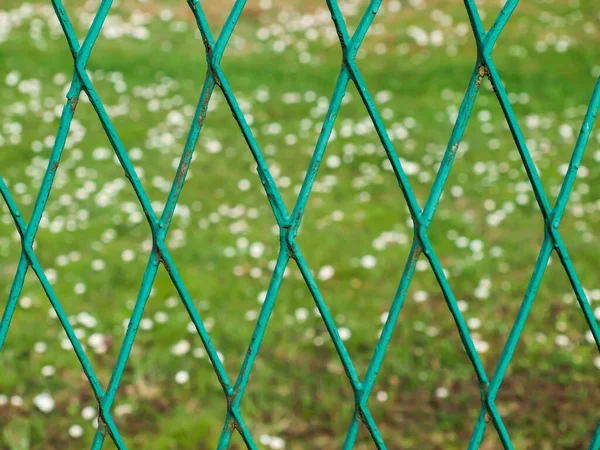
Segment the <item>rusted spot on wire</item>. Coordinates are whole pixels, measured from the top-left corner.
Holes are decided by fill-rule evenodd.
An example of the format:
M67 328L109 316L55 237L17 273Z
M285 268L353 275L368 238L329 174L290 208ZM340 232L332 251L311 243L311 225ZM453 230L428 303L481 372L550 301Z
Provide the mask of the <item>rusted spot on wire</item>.
M211 49L211 45L207 37L203 34L202 33L202 37L203 43L204 45L206 50L209 51Z
M70 104L70 109L72 113L74 112L77 106L78 102L78 98L75 96L71 99Z
M243 433L242 428L240 424L236 418L233 411L233 403L235 399L239 393L239 385L231 395L226 395L227 403L227 409L230 416L228 426L229 432L232 433L236 430L241 434Z
M103 417L101 404L99 402L98 405L98 427L99 429L103 429L105 433L107 433L112 436L112 434Z
M487 76L489 72L487 67L484 63L479 67L477 80L476 82L476 86L479 87L481 86L483 79L483 78Z
M346 46L344 40L344 38L342 33L338 28L337 32L338 38L340 42L342 50L343 55L346 48ZM345 62L346 58L344 55L344 60Z
M178 185L183 182L187 173L189 166L190 162L190 158L184 158L181 163L176 175L176 182Z
M287 225L285 228L285 232L284 237L286 250L289 258L297 261L297 257L294 248L294 242L295 244L294 237L295 237L293 232L292 229L291 225Z
M232 418L229 424L229 429L230 433L232 433L237 430L237 431L241 433L241 428L239 424L235 418Z
M459 147L459 142L456 142L452 147L450 154L450 156L452 159L455 155Z
M422 252L422 244L419 243L416 247L414 252L413 253L410 263L410 266L415 266L418 261Z
M202 99L200 113L197 122L198 127L202 127L207 114L208 106L211 96L211 90L207 89Z
M213 75L216 85L217 85L222 88L222 83L220 78L218 74L216 69L213 69Z
M157 258L156 265L162 264L171 278L173 275L170 265L165 262L164 256L160 247L160 244L156 243L155 246L156 260Z
M366 424L367 422L367 421L361 408L357 405L357 409L356 414L358 422L361 423Z

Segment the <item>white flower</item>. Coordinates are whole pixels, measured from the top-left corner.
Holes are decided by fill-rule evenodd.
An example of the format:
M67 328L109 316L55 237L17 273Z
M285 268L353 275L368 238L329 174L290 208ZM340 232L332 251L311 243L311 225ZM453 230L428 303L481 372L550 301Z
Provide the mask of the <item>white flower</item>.
M168 308L173 308L179 304L178 299L175 297L174 296L167 298L165 301L165 306Z
M481 320L478 318L474 317L467 320L467 326L471 329L476 329L480 328L481 324Z
M73 289L73 293L74 292L78 295L85 293L86 289L85 283L77 283Z
M108 349L107 344L107 340L105 336L99 333L93 333L88 339L88 344L93 348L96 353L100 354L105 353Z
M189 352L191 346L189 342L186 340L180 340L179 342L174 345L171 349L171 353L177 356L181 356L184 355Z
M331 155L327 157L326 162L326 166L331 169L335 169L341 166L341 159L339 156L335 155Z
M259 436L259 442L263 445L270 446L271 441L272 437L266 434L263 434Z
M205 357L206 355L207 354L205 349L201 347L198 347L193 350L193 356L196 358L200 359Z
M295 316L297 321L300 322L304 322L308 317L308 310L305 308L298 308L295 312Z
M77 315L77 321L83 325L88 328L93 328L97 325L97 321L93 316L86 312L82 312Z
M91 420L95 418L96 416L96 411L93 407L89 406L85 406L87 407L84 407L81 413L82 418L85 420Z
M322 267L319 271L317 275L317 278L321 280L326 281L330 279L334 276L335 272L334 268L329 265L327 265Z
M248 310L245 314L244 316L247 321L252 321L256 320L258 316L258 312L255 310Z
M340 328L339 327L338 333L339 331L339 335L342 341L346 341L350 339L351 337L351 332L348 328L344 327Z
M449 395L449 390L445 387L440 387L436 389L435 394L437 398L444 399L448 397Z
M129 414L130 414L134 411L133 410L132 406L128 404L120 404L122 405L117 405L114 410L116 415L119 416L123 416Z
M69 436L75 439L79 438L83 435L84 431L82 427L78 424L74 424L68 429Z
M371 269L375 267L377 262L376 257L372 255L366 255L361 258L360 263L361 266L366 269Z
M16 86L20 79L21 74L17 71L12 71L6 76L5 81L8 86Z
M168 314L162 311L157 311L154 316L154 320L158 323L166 323L168 320Z
M180 384L184 384L188 382L190 377L188 372L183 370L176 373L175 378L176 383Z
M384 391L378 391L376 395L376 399L380 402L384 402L388 400L388 394Z
M153 328L154 324L151 318L143 318L140 322L140 328L143 330L150 330Z
M105 267L105 263L104 261L99 259L96 259L92 261L92 269L95 271L102 271Z
M43 376L48 377L54 375L56 371L55 367L50 365L46 365L42 367L41 372Z
M270 442L269 447L273 450L280 450L285 448L285 442L282 438L274 436L272 436L270 440Z
M23 309L28 309L32 307L33 302L31 298L27 296L24 296L20 299L19 304Z
M61 341L61 348L68 351L73 350L73 347L69 339L67 338L63 338Z
M259 258L263 255L265 248L264 244L260 242L255 242L250 245L249 252L250 256L254 258Z
M92 153L92 155L93 159L98 160L106 160L110 159L112 155L112 151L111 151L107 148L99 147L95 149L94 149Z
M221 152L222 148L222 146L220 142L215 140L211 140L207 142L206 147L206 151L209 153L213 154Z
M238 188L242 191L247 191L250 189L251 185L250 181L246 179L241 179L238 183Z
M474 339L474 344L475 348L478 353L486 353L489 349L489 345L486 341L477 339L475 341Z
M49 393L42 393L38 395L32 400L34 404L42 413L49 413L53 410L55 406L55 400L51 397Z
M426 291L422 290L419 290L414 293L413 297L416 302L419 303L425 302L429 297L428 293Z
M128 262L132 261L135 257L135 252L132 250L128 249L123 251L121 256L123 261Z
M570 125L566 124L561 124L559 128L559 133L563 139L569 139L573 137L573 129Z
M557 336L556 335L555 344L561 347L565 347L568 346L570 341L568 336L563 334L561 334Z
M46 343L41 341L34 343L34 351L37 353L44 353L47 351L48 347Z
M482 241L480 240L474 240L472 241L471 241L469 246L472 252L481 252L483 249L484 245Z

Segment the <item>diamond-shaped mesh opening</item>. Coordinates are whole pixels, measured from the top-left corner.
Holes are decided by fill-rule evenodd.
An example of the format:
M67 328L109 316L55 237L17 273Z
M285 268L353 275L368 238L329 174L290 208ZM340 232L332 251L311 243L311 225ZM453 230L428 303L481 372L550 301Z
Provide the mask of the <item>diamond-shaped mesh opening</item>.
M167 49L157 49L147 44L165 32L147 17L137 26L139 36L134 33L123 36L99 39L89 63L89 68L97 93L101 97L107 112L113 121L130 159L152 203L156 214L161 213L177 171L178 166L194 117L197 100L201 93L203 75L206 69L206 60L200 52L191 59L188 49L199 45L199 41L190 32L194 24L163 14L159 15L165 18L165 25L178 24L173 32L179 38L176 42L162 41L163 46L169 44ZM92 123L97 127L96 133L101 133L101 125L95 116ZM164 53L168 58L154 58L155 51ZM117 158L113 156L118 169L122 170ZM126 54L137 55L134 59L126 58ZM124 26L115 24L114 29L121 30ZM109 65L102 63L107 59L113 62ZM102 145L102 149L110 149L110 145ZM136 22L133 15L129 20Z
M416 270L402 308L396 328L390 342L387 355L383 362L369 402L370 407L382 428L384 436L400 435L408 442L423 440L419 431L420 425L430 429L427 440L423 441L424 446L435 448L439 441L461 443L466 442L472 430L471 425L476 418L480 407L480 395L478 383L468 359L441 291L425 258L421 257L416 266ZM379 318L383 325L390 315L386 312ZM460 309L467 316L463 301L459 300ZM449 277L452 287L455 280Z
M324 448L340 444L340 438L348 428L348 420L353 410L353 394L350 384L345 380L344 370L321 318L315 310L314 301L304 283L290 276L285 279L278 294L278 301L269 324L241 409L244 416L253 426L252 430L260 441L276 447L283 439L287 448L304 447L307 441L321 442L317 446Z
M0 359L3 369L1 394L7 398L7 404L0 406L0 425L5 432L0 442L8 448L14 447L19 448L21 442L36 442L49 447L60 441L71 423L80 423L92 436L93 430L91 422L82 420L78 412L89 396L89 384L83 375L72 346L34 273L30 271L27 275ZM89 354L86 342L93 330L78 322L78 316L73 308L65 308L69 322ZM64 415L51 426L46 419L62 410ZM53 271L48 270L49 278L54 283ZM3 293L3 298L8 298L8 293ZM37 333L31 333L31 329L37 329Z
M519 20L519 14L515 14L500 37L494 53L496 63L506 87L509 102L518 119L529 150L535 162L548 197L552 203L556 200L589 103L589 89L575 90L576 85L593 85L597 77L587 43L594 39L595 33L584 25L585 19L579 16L580 10L566 4L549 3L532 5L536 13L534 20ZM536 39L529 42L522 42L515 37L526 28ZM583 24L567 32L561 30L565 20ZM578 172L579 179L590 175L590 164L584 164ZM547 86L567 79L571 81L559 89L547 90ZM567 211L578 202L576 188L568 204ZM593 161L593 148L591 145L584 157L584 161ZM545 69L549 64L556 65L558 70L549 72ZM581 6L585 9L590 5Z
M108 382L119 350L118 342L122 339L122 323L130 314L143 276L143 264L148 258L152 245L151 233L140 206L119 165L115 163L107 141L96 140L97 147L93 149L66 148L56 173L56 179L47 201L35 243L36 256L44 270L50 269L57 275L52 287L62 306L77 318L75 324L90 329L82 342L87 342L91 351L90 356L101 382ZM113 312L107 320L102 319L108 307ZM71 147L71 135L67 140L67 146ZM123 289L115 288L123 283Z
M7 206L4 203L0 208L0 253L1 257L0 270L0 290L3 300L3 306L10 293L11 285L16 273L21 253L21 239L19 234L15 229L14 222Z
M160 269L140 324L140 329L133 345L127 370L124 374L114 408L116 422L128 436L138 436L142 430L149 430L162 443L175 442L179 445L199 443L207 447L214 446L218 439L226 409L223 403L223 393L213 370L205 349L166 271ZM205 318L205 325L211 332L214 322L206 301L194 300L195 307ZM198 428L181 427L182 419L194 411L199 411ZM219 357L225 362L227 357L219 351ZM133 438L128 444L135 446Z
M351 99L341 109L338 125L335 129L336 136L328 145L297 240L310 266L319 288L337 325L341 331L360 374L364 374L376 342L376 334L371 327L365 327L364 323L376 324L381 314L388 310L393 299L410 249L412 226L407 208L398 198L399 189L390 164L372 126L371 119L360 110L360 96L351 86L345 98ZM354 243L341 249L336 243L340 240ZM333 196L335 200L336 210L326 207ZM313 238L318 235L324 240L320 243ZM347 307L348 303L355 305L351 312ZM367 207L374 202L378 208Z
M504 4L487 0L482 1L472 2L474 6L476 3L476 8L482 23L485 29L489 29L493 25L496 18L501 11L501 9Z
M597 402L593 381L597 368L593 365L596 349L590 332L583 315L577 306L573 291L559 261L553 256L546 270L539 292L541 301L534 303L511 365L497 399L498 408L507 416L507 426L528 441L548 445L557 439L565 447L586 446L589 432L581 427L581 421L594 421L593 417L587 418L587 411L582 402L586 397L591 401ZM561 431L560 436L554 437L552 429L547 425L552 420ZM569 383L570 379L578 379L577 384Z
M305 175L306 168L314 151L314 144L320 131L339 69L340 46L322 46L323 40L337 39L332 21L318 12L317 4L308 8L302 4L287 3L264 9L255 15L252 3L242 13L240 25L257 22L256 39L251 40L243 39L238 50L227 48L221 64L224 72L264 157L282 197L289 206L293 205ZM306 21L315 24L318 36L306 35ZM231 38L233 45L237 35L246 34L244 28L236 28ZM248 154L246 143L236 146L236 152ZM227 136L227 140L238 140L242 137L238 131ZM222 112L230 116L230 110L224 102ZM251 58L239 58L239 52L243 52ZM273 69L268 71L263 70L266 64Z
M561 2L538 3L527 6L528 17L519 14L520 5L498 40L494 55L498 67L506 83L508 91L514 99L513 106L520 120L523 113L535 113L541 116L564 112L570 106L589 103L589 93L585 90L572 89L580 82L593 84L598 75L593 70L597 58L594 54L594 47L589 45L597 38L597 29L590 26L586 16L594 7L590 2L583 2L579 5ZM555 83L567 79L571 80L560 88L549 90L545 88L550 83ZM516 37L526 30L534 39L524 41ZM546 137L550 137L558 131L555 127L549 127L545 133ZM549 64L556 66L556 70L549 71L544 70ZM574 126L576 132L582 123L580 119ZM566 23L578 25L566 30ZM529 101L523 102L524 95L529 95ZM527 122L522 122L522 127L527 128ZM570 152L564 152L567 159Z
M276 261L279 249L279 234L252 157L222 95L216 92L211 100L210 112L203 125L203 137L199 140L196 156L190 165L185 187L180 198L166 242L183 281L189 285L189 294L205 308L203 314L212 326L211 337L217 349L225 354L227 373L236 374L239 370L246 353Z
M543 239L544 223L519 155L503 115L488 80L484 80L465 132L465 136L458 149L456 159L447 181L430 228L432 244L438 248L439 255L450 274L450 284L465 310L464 318L486 368L491 368L499 357L510 330L506 317L515 318L520 304L513 299L523 297ZM450 109L450 120L456 120L458 110ZM511 224L515 222L523 225L517 230ZM542 159L536 154L535 163Z

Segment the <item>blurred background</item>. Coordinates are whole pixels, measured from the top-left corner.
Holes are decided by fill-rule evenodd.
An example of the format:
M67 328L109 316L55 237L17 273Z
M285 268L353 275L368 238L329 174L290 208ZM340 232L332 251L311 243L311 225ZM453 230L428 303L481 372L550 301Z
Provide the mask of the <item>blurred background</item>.
M150 229L88 99L82 94L36 241L36 253L104 387L110 377L137 294L152 243ZM354 86L349 86L297 238L361 378L365 373L406 263L413 233L408 211L381 145ZM490 377L516 317L542 241L543 221L511 135L489 82L485 79L429 234ZM221 93L216 89L167 241L179 270L231 379L236 378L261 307L278 252L279 234L250 153ZM162 212L207 71L204 48L190 9L184 0L116 0L86 67L157 212ZM316 142L341 65L339 41L324 0L249 0L222 60L223 69L250 125L289 210L293 206ZM475 63L476 51L464 4L458 0L385 0L356 59L422 207L425 203ZM594 0L522 0L495 47L494 58L551 202L556 198L600 69L600 6ZM422 256L368 405L390 449L465 449L481 405L478 384L440 289ZM259 447L267 449L340 449L353 411L355 397L327 332L295 264L290 262L240 409ZM598 418L600 357L559 260L553 255L497 401L516 449L582 449L588 446ZM160 267L112 412L129 448L176 449L215 448L225 418L226 402L207 355L167 274ZM96 426L97 405L64 332L34 274L30 270L0 358L0 449L88 449ZM0 171L25 218L29 219L49 157L73 71L73 60L49 1L3 0L0 6ZM598 255L600 127L593 132L560 230L596 314L600 318ZM0 207L0 308L4 310L20 254L20 240L4 203ZM100 2L64 1L80 40L84 37ZM215 37L232 5L232 0L202 3ZM366 6L364 0L339 0L351 34ZM490 26L504 2L477 0L485 27ZM490 426L481 449L501 449L496 433ZM356 449L374 449L366 430L361 429ZM231 448L244 448L236 433Z

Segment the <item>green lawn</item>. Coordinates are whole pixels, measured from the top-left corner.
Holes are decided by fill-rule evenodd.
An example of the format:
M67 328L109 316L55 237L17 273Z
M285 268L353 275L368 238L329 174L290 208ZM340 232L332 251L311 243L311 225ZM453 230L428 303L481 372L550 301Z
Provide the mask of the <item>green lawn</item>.
M151 230L90 103L82 94L36 241L36 253L104 387L110 378L152 245ZM413 234L409 213L378 138L354 86L349 86L297 239L362 379L368 365L406 262ZM544 237L543 220L495 94L485 79L429 233L490 378L514 321ZM221 92L215 91L167 242L174 260L232 380L237 378L279 251L279 233L250 152ZM88 70L158 215L162 212L197 104L206 70L204 46L185 0L116 1L91 56ZM341 64L340 45L324 1L249 1L221 63L288 208L292 209L316 143ZM356 59L421 206L425 205L475 62L476 50L464 5L458 0L385 1ZM493 53L549 199L555 201L600 69L600 5L594 0L523 1L509 22ZM422 255L369 404L389 449L466 449L481 403L479 387L441 290ZM354 409L354 394L311 296L293 260L289 265L240 409L260 449L340 449ZM584 449L589 445L600 408L600 356L558 258L553 255L497 402L516 449ZM215 449L225 417L226 401L208 358L166 271L160 267L112 413L129 449ZM0 449L88 449L93 438L97 405L66 336L31 270L0 357ZM0 6L0 171L25 219L29 220L51 150L73 71L73 60L50 3L4 0ZM596 315L600 319L599 251L600 195L600 127L595 126L560 230ZM0 308L3 312L20 255L20 240L5 203L0 202ZM82 41L99 1L64 3ZM216 37L232 1L203 2ZM352 32L367 2L340 0ZM500 9L499 0L477 2L488 28ZM481 449L503 448L490 424ZM363 427L355 448L375 448ZM45 413L39 405L50 397L54 404ZM244 448L236 433L231 448Z

